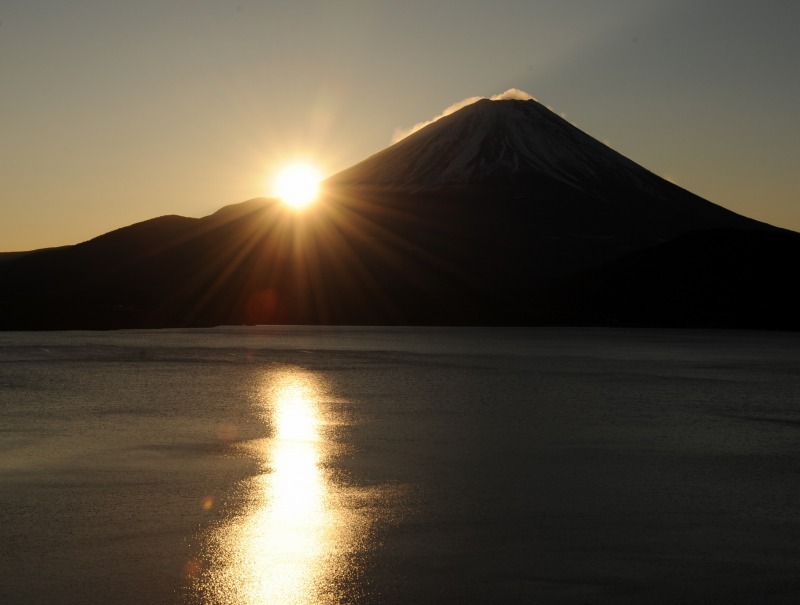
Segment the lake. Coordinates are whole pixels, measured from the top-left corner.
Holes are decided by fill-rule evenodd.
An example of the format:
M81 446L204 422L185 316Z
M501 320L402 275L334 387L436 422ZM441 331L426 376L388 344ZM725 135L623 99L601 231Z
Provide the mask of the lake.
M0 602L7 603L581 603L795 603L800 589L800 334L779 332L574 329L259 327L107 332L0 333Z

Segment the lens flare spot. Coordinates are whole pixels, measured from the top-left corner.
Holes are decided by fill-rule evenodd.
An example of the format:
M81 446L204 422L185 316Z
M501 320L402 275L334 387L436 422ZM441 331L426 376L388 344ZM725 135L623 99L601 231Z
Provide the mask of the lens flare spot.
M204 568L203 564L201 560L193 557L187 560L184 566L183 572L185 578L192 580L198 579L201 575Z

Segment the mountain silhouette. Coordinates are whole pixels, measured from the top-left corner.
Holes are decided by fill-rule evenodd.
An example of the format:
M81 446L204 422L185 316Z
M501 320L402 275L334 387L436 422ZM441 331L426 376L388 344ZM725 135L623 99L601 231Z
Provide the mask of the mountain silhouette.
M734 228L759 230L771 227L736 214L699 197L663 179L597 141L534 100L490 100L484 99L446 116L388 148L328 179L329 186L343 189L356 197L374 198L377 204L403 207L410 199L418 203L414 212L436 214L435 208L418 207L455 205L454 213L462 215L459 230L496 231L496 238L517 242L517 253L532 255L524 266L528 275L545 276L580 270L639 248L664 242L686 232L704 229ZM478 233L471 239L484 240Z
M793 310L799 301L792 280L782 269L800 260L800 236L736 214L669 183L600 143L533 100L479 101L443 118L327 180L320 201L306 212L294 213L275 200L260 198L230 206L200 220L168 215L126 227L75 246L0 256L0 329L36 329L198 326L232 323L429 324L577 324L796 327ZM763 305L764 297L781 302Z

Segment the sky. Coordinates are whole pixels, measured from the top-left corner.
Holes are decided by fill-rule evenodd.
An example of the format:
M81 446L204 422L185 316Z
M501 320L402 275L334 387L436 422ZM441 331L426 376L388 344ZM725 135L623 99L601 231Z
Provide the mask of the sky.
M268 194L271 177L281 165L302 157L317 164L331 175L390 145L395 133L440 114L443 109L467 97L495 95L513 87L526 91L577 126L652 171L705 198L747 216L800 231L800 35L800 3L790 0L422 0L334 0L278 2L247 0L0 0L0 251L24 250L78 243L125 225L167 214L201 217L226 205Z

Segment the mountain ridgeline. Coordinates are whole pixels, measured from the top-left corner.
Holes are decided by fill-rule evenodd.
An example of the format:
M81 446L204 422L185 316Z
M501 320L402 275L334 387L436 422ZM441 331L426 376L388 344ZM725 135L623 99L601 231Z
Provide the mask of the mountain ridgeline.
M293 212L275 200L260 198L228 207L202 219L167 216L126 227L75 246L0 257L0 329L32 329L169 327L252 323L708 326L797 329L800 298L789 270L800 262L800 235L740 216L669 183L595 140L533 100L481 100L443 118L327 180L320 201L304 213Z

